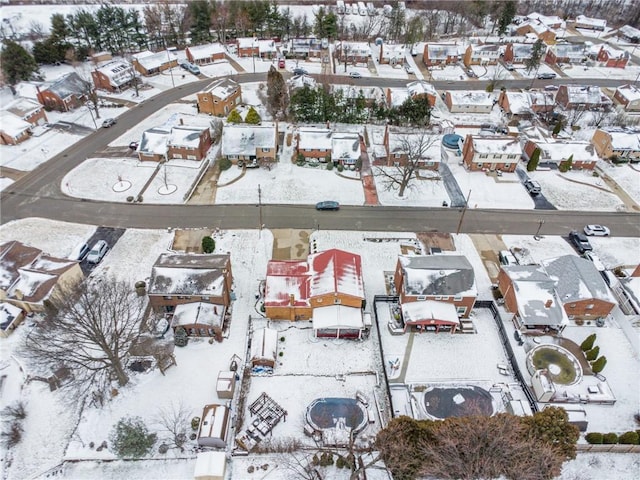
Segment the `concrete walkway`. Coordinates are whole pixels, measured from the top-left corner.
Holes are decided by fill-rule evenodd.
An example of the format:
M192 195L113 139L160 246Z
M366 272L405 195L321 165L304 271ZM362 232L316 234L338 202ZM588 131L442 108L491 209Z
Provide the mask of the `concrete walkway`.
M403 361L402 366L400 373L397 378L393 379L393 383L405 383L406 372L411 358L411 354L413 346L415 333L411 331L409 333L409 339L407 343L403 357Z
M0 177L4 177L9 178L15 181L20 179L21 178L25 175L29 173L29 172L22 171L14 169L9 167L1 166L0 169Z
M376 185L372 169L364 140L361 138L360 142L361 154L360 158L362 162L361 169L361 179L365 196L365 205L373 206L380 205Z
M632 197L622 188L609 176L599 168L597 170L600 176L607 185L611 189L612 193L616 194L624 204L627 209L631 211L640 211L640 207Z

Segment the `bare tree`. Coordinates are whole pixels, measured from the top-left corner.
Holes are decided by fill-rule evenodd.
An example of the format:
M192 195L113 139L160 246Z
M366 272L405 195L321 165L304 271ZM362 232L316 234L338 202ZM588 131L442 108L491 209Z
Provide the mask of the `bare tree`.
M377 173L384 178L382 180L386 190L398 190L398 196L403 197L406 189L411 186L412 181L416 178L419 169L422 163L428 159L428 151L433 144L438 140L437 136L433 136L424 133L402 134L395 146L390 146L390 154L398 154L402 157L402 161L392 167L382 168L377 168Z
M125 366L131 347L140 335L140 327L146 304L146 298L137 296L131 285L113 278L106 278L98 283L80 283L69 293L52 298L47 307L45 319L26 338L24 353L38 368L52 372L64 365L72 371L72 379L61 386L73 401L93 393L93 400L102 403L114 380L122 387L130 381Z
M573 126L577 125L584 117L588 111L586 106L578 104L569 109L565 111L565 116L567 120L568 125Z
M167 435L172 447L178 448L181 452L188 439L187 431L191 421L192 413L181 400L178 404L172 402L168 407L159 408L156 417L161 430Z

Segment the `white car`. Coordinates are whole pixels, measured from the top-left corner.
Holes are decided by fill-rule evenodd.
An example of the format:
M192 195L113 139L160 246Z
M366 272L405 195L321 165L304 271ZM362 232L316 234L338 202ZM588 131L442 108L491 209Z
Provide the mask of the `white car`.
M100 240L94 244L86 257L86 261L90 264L98 264L103 258L106 254L109 248L107 242L104 240Z
M353 71L349 73L349 77L357 79L362 78L362 76L359 72L355 71Z
M404 67L405 70L407 74L414 74L414 71L412 67L408 64L407 63Z
M608 227L600 225L587 225L583 228L585 235L592 236L610 236L610 231Z

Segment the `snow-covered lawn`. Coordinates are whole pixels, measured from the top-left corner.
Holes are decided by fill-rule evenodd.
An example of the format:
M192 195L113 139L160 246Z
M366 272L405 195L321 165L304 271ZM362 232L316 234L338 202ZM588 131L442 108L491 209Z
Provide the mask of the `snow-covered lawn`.
M376 68L378 73L378 76L382 77L387 78L408 79L409 77L406 71L403 67L398 66L394 66L387 64L381 64L377 62L374 62ZM413 69L416 71L416 68Z
M266 99L266 80L265 82L247 83L242 84L242 98L243 104L249 105L254 107L263 121L270 121L272 118L260 97L261 94ZM260 92L261 85L264 89Z
M611 192L609 188L601 178L593 176L592 172L576 170L563 173L555 170L530 172L529 176L540 183L543 195L555 206L560 210L618 211L625 206L618 196Z
M562 66L562 72L569 77L574 78L609 78L614 79L634 81L640 72L640 67L629 65L625 68L611 68L596 66L593 67L580 65Z
M614 165L616 164L605 162L600 162L599 167L603 170L605 174L612 178L634 201L640 204L640 172L637 167L633 168L628 164Z
M502 80L513 80L513 75L501 65L499 64L497 65L485 65L487 66L474 65L470 67L480 80L494 80L499 83Z
M514 71L520 76L524 78L534 78L538 75L545 73L552 73L556 74L558 73L545 63L541 63L538 70L534 68L530 71L527 70L527 68L521 65L514 65L515 69Z
M469 203L469 208L499 208L522 209L534 209L534 202L521 183L516 173L505 173L500 177L488 175L483 172L474 172L468 171L461 165L449 163L449 167L453 173L458 184L465 197L471 192Z
M0 177L0 191L1 191L7 188L15 182L11 179L6 177Z
M403 197L398 197L398 189L397 185L390 185L386 176L381 173L382 169L392 175L397 171L392 167L373 167L373 171L375 176L376 187L380 203L384 205L409 206L422 206L438 207L442 206L444 201L450 204L450 199L438 173L424 170L419 172L421 178L414 178L405 191Z
M468 80L467 76L463 69L459 66L455 65L440 67L430 67L429 71L433 80L439 81L448 80Z
M228 75L234 75L238 73L236 69L226 60L221 60L209 65L200 65L199 68L201 73L206 76L214 78L223 76Z

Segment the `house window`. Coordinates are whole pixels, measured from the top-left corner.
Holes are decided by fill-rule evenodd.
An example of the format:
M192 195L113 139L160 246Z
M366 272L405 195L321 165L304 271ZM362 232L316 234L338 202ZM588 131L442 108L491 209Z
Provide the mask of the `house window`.
M585 310L590 310L594 308L594 304L588 304L585 308L587 309Z
M183 154L175 153L173 155L174 158L181 159L183 158L182 155Z
M192 160L197 160L197 157L194 155L187 155L187 159Z
M477 168L481 168L483 167L483 163L477 163Z
M462 295L457 295L455 296L454 297L454 301L462 301L462 297L463 299Z
M417 300L420 301L425 301L427 297L423 295L419 295L421 296L417 296Z
M394 158L396 158L396 159L401 157L401 154L394 154Z
M435 299L437 301L442 300L442 297L440 296L435 296L434 300Z
M264 153L267 153L271 150L268 148L263 148L260 150Z
M434 162L430 161L426 161L428 162L425 162L425 166L429 167L434 165Z
M201 297L201 300L204 301L209 301L210 299L210 297L206 296Z
M457 307L457 309L456 310L458 315L461 316L465 315L467 311L467 307Z
M202 101L204 102L208 102L208 97L204 96L206 97L202 97Z
M164 296L163 298L166 300L172 300L172 296Z
M509 169L510 167L510 163L505 163L504 165L504 169Z
M486 154L483 154L479 155L480 160L481 159L485 159L488 158L488 155Z
M516 157L516 155L512 154L510 155L509 156L508 154L507 159L515 159Z

